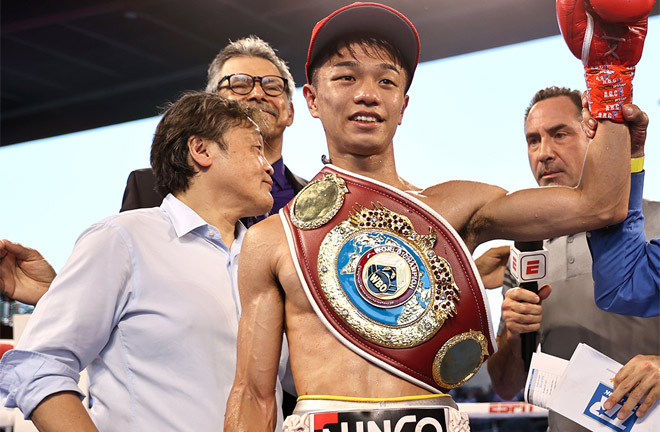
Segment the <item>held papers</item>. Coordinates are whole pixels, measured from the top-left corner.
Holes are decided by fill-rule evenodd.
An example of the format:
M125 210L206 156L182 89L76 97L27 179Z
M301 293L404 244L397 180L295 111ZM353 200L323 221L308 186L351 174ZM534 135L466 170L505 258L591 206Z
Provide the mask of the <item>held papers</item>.
M612 380L622 365L585 344L579 344L569 362L543 353L534 353L524 392L525 400L535 405L550 409L593 431L612 432L648 432L660 430L660 410L658 402L642 419L636 418L635 411L624 420L619 420L616 416L626 398L610 410L605 410L602 405L612 392L613 385Z

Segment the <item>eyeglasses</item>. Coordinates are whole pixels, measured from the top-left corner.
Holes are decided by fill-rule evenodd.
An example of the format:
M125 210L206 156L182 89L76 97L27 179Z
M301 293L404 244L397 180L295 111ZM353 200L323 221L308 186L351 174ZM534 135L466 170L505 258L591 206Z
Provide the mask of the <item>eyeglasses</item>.
M218 90L222 89L221 85L226 81L228 82L228 87L235 93L241 95L248 95L253 89L257 80L259 81L264 93L270 96L278 96L282 94L287 87L288 80L282 77L274 75L258 76L253 76L243 73L225 75L220 81L218 85Z

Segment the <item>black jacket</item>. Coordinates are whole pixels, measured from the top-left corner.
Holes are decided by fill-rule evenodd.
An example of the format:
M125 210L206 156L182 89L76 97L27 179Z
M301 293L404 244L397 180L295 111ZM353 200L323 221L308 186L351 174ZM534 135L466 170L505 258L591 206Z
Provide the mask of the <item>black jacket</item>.
M151 168L145 168L132 171L128 176L127 183L124 193L120 212L142 208L156 207L161 205L164 196L159 193L155 190L155 178ZM285 166L285 175L296 193L297 193L306 185L307 181L294 174Z

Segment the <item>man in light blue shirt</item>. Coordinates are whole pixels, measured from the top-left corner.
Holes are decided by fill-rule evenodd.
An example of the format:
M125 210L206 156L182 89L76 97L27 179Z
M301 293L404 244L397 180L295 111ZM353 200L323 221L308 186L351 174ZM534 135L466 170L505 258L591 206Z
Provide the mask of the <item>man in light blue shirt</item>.
M226 401L235 374L236 338L240 307L236 282L238 259L245 230L238 218L263 214L271 207L272 169L263 155L263 140L254 120L254 110L210 93L187 93L167 111L156 129L150 158L159 188L167 195L161 207L121 213L90 226L79 238L70 258L38 305L16 349L6 354L0 364L0 394L8 407L18 407L42 431L100 430L141 431L222 431ZM88 368L92 406L88 414L79 400L82 395L77 386L80 370Z

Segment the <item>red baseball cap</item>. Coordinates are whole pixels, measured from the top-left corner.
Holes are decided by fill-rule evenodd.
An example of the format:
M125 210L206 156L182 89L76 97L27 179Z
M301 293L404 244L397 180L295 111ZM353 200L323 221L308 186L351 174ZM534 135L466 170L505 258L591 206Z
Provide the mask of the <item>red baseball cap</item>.
M420 41L418 33L411 21L398 11L388 6L377 3L367 2L357 2L341 8L335 11L317 23L313 29L309 47L306 65L306 75L308 83L310 82L310 67L325 45L345 35L358 32L376 35L393 44L401 52L403 65L409 73L409 86L418 63L420 52Z

